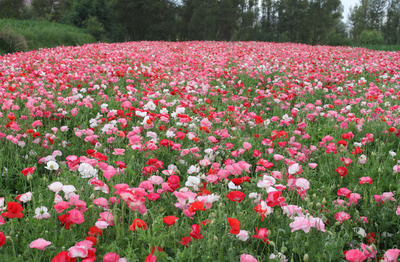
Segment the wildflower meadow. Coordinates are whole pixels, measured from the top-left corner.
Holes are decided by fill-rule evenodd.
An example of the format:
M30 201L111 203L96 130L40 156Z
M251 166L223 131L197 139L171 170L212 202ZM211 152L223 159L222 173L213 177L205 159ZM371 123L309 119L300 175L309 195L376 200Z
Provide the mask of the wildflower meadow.
M285 43L243 42L137 42L61 47L9 54L0 58L0 261L103 262L164 261L352 261L398 261L400 237L400 52L374 51L362 48L319 46Z

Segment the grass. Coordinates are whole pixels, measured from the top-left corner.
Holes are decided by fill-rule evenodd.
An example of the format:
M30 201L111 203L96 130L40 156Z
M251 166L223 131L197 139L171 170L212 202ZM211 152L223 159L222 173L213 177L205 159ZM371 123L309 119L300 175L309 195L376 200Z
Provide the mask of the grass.
M24 20L6 19L0 19L0 54L22 51L36 50L40 48L50 48L58 46L69 46L82 45L86 43L91 43L95 42L94 37L87 33L82 29L67 25L43 21ZM14 37L10 39L10 33Z
M371 50L382 51L400 51L400 45L385 45L381 44L383 45L361 45L357 47L359 47L366 48Z

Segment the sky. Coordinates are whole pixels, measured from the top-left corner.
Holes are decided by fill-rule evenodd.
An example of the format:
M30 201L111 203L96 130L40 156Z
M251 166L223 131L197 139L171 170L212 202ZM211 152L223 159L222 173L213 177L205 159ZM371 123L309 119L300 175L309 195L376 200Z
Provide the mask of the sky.
M343 0L341 1L344 8L343 17L343 21L346 23L348 19L348 15L350 10L350 7L353 7L361 1L358 0Z

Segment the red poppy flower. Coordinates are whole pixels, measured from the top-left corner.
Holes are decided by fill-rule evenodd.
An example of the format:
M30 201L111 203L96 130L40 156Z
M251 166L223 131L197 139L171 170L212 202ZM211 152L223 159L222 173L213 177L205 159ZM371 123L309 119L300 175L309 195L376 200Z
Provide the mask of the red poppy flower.
M68 255L68 251L61 251L58 255L51 260L51 262L75 262L76 260L76 258L70 258Z
M87 148L86 153L91 156L94 155L94 154L96 151L92 149L88 149Z
M188 209L189 212L192 213L196 212L198 210L205 211L206 209L204 207L204 203L203 203L199 201L196 201L190 204L191 205Z
M345 167L338 167L336 170L336 171L341 177L345 177L347 175L348 169Z
M93 236L89 236L85 238L87 240L92 242L94 246L97 244L97 238Z
M96 226L93 226L89 228L89 230L88 235L93 236L101 236L102 234L102 229L97 228Z
M146 197L151 201L154 201L160 198L160 195L157 193L151 193L145 196Z
M231 227L231 230L228 232L235 235L239 234L240 230L240 224L239 220L236 220L238 219L228 217L228 221Z
M133 223L132 224L129 228L131 231L135 231L137 228L141 228L145 230L147 229L147 225L144 220L138 219L134 219Z
M0 231L0 247L2 247L6 242L6 237L4 233Z
M188 244L189 244L192 242L192 238L188 237L183 237L179 243L184 246L186 246L186 248L188 248Z
M46 138L48 139L51 145L55 144L54 143L54 139L53 139L50 137Z
M33 174L36 168L34 167L28 167L21 171L21 174L22 172L24 176L26 176L30 174Z
M238 202L239 203L244 199L245 195L243 192L237 191L233 191L229 193L228 192L227 197L228 199L234 202Z
M392 127L391 127L387 130L390 132L395 132L396 130L396 128Z
M68 214L61 215L57 217L60 222L61 222L61 226L63 226L66 228L64 229L70 230L70 226L74 223L69 220L69 216L71 216L67 213Z
M106 162L108 158L106 158L108 157L98 152L96 152L93 156L99 160L101 161L105 161Z
M340 140L337 142L339 145L343 145L345 148L347 146L347 142L344 140Z
M190 227L192 227L192 231L188 234L193 238L196 239L200 239L204 238L200 233L201 227L200 229L200 225L195 224Z
M167 224L168 226L169 227L174 224L175 224L175 223L178 219L178 217L174 216L168 216L163 218L163 222Z
M15 202L7 202L8 212L1 213L3 217L12 218L21 218L25 215L21 212L23 211L23 207L19 203Z
M267 197L266 202L268 206L273 207L279 205L285 201L285 198L281 197L282 192L278 191L272 191L274 192L269 192Z
M234 186L238 186L241 185L244 181L244 179L242 178L235 178L233 179L230 180L236 185Z
M209 220L203 220L205 221L201 221L202 226L203 225L207 225L205 224L210 223L212 222Z
M352 153L353 155L360 154L364 151L359 147L355 147L354 151Z
M267 244L269 243L269 241L267 237L268 232L267 228L262 228L258 229L256 226L256 229L257 235L254 235L251 237L261 239Z

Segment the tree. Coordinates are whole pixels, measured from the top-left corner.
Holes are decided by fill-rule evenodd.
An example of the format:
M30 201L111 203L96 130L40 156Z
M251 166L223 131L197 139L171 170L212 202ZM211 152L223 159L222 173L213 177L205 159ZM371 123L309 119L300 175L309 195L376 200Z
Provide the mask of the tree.
M350 13L348 18L351 29L350 32L353 39L356 44L358 43L358 38L362 31L369 28L368 19L368 12L369 0L361 0L360 4L355 6L354 8L350 8Z
M24 0L0 0L0 18L4 18L2 19L9 18L17 19L21 18L22 13L24 6Z
M112 30L114 26L114 16L113 2L106 0L75 0L72 4L71 11L67 14L65 20L70 24L82 28L86 28L88 31L95 32L95 37L99 40L103 39L104 37L108 38L111 36ZM103 32L107 33L104 35L100 34Z
M371 0L369 1L368 12L368 16L367 16L369 28L368 29L372 30L374 29L380 31L382 28L383 22L385 15L387 0ZM400 10L397 11L400 12Z
M400 0L391 0L388 5L387 11L386 22L383 28L384 36L385 39L387 44L391 44L395 45L400 43L400 11L399 13L400 7Z
M38 18L45 19L47 15L48 20L49 18L50 20L49 16L54 10L54 0L33 0L31 4L33 9L34 15Z

